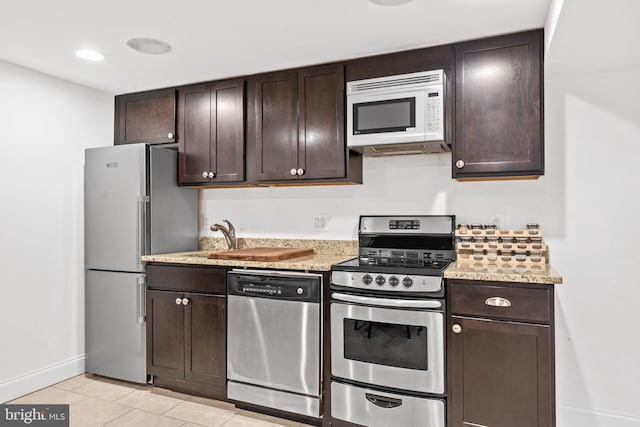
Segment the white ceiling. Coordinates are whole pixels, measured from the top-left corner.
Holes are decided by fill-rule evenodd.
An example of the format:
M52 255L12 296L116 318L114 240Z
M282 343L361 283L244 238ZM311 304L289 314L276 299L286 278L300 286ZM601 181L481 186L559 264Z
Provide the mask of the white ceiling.
M549 0L416 0L398 7L381 6L366 0L104 0L1 0L2 24L0 28L0 59L90 87L117 94L216 79L434 45L535 28L544 27ZM125 43L131 37L147 37L163 39L174 47L168 55L146 55L131 50ZM75 57L74 51L88 46L106 54L106 60L98 63L88 62Z

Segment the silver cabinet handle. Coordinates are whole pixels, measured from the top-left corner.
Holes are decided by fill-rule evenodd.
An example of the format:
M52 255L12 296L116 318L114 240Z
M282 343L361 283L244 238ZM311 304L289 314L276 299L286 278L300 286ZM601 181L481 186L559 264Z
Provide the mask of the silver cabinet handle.
M455 164L458 169L462 169L465 165L465 162L462 160L457 160Z
M182 298L181 303L186 306L190 302L188 298Z
M496 307L511 307L511 303L508 299L501 297L490 297L485 300L485 305Z
M204 178L208 178L208 173L209 172L205 171L202 173L202 177Z
M300 176L304 174L304 172L305 172L303 168L298 168L297 171L297 175L301 175Z
M461 333L462 332L462 328L461 325L457 324L454 324L452 327L452 331L457 334Z
M290 173L293 177L294 176L297 174L297 170L294 168L293 167L290 171Z
M182 298L176 298L175 302L177 306L178 305L182 304Z
M208 173L208 178L210 178L210 179L215 177L215 173L211 172L210 170Z
M171 132L170 131L167 135L167 136L169 139L173 139L174 138L174 134Z

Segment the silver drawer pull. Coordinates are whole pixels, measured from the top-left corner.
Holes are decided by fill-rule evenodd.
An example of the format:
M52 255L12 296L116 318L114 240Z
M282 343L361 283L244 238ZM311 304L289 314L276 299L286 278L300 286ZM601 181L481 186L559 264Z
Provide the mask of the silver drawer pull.
M507 299L502 297L491 297L486 299L485 304L486 305L496 307L509 307L513 304Z
M377 395L370 393L365 393L366 399L375 405L382 408L394 408L402 405L402 400L400 399L392 398L384 396Z

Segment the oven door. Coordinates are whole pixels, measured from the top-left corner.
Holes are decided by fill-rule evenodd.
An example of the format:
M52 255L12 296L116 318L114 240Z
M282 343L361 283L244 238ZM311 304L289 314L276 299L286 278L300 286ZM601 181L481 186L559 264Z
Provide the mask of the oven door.
M391 298L368 297L334 292L332 296L331 313L332 376L339 378L384 387L390 387L402 390L436 394L443 394L445 389L444 378L444 325L443 302L439 300L406 300Z

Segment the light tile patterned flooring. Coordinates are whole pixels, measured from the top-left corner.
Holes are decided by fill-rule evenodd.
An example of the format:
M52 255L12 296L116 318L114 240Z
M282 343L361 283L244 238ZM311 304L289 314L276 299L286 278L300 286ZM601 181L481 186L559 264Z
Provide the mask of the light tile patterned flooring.
M118 381L88 374L82 374L49 387L24 396L7 403L36 404L70 404L70 427L96 427L100 426L119 427L176 427L180 426L189 427L207 426L214 427L274 427L278 426L301 427L308 425L253 412L238 409L229 403L178 393L155 387Z

